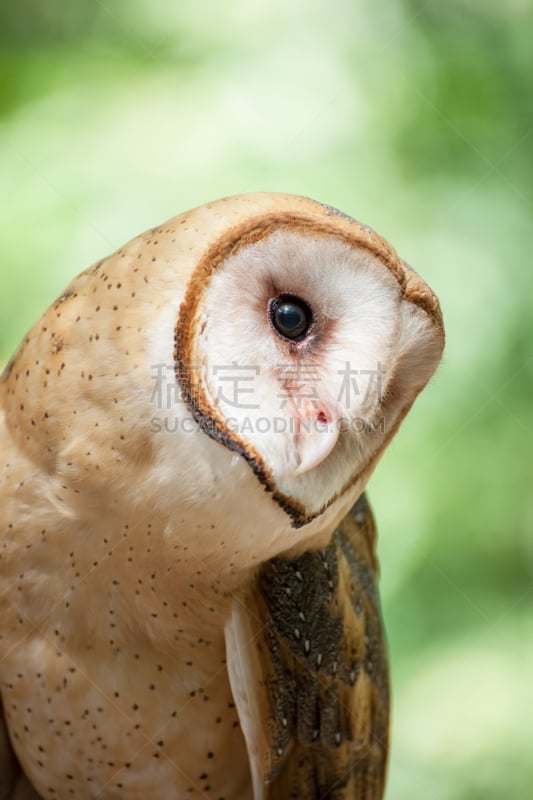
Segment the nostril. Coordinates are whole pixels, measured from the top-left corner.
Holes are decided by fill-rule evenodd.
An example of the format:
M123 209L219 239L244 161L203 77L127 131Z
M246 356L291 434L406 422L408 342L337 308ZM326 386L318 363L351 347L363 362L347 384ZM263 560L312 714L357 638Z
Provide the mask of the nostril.
M327 416L325 412L322 410L320 410L317 415L317 421L322 424L327 425L329 421Z

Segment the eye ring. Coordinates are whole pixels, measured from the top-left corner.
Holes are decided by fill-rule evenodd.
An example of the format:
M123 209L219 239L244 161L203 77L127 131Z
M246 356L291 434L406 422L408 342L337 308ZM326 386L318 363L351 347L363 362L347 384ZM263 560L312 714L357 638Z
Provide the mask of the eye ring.
M306 338L313 324L314 316L310 306L303 300L295 295L284 293L270 301L268 310L270 323L277 333L284 339L291 342L299 342Z

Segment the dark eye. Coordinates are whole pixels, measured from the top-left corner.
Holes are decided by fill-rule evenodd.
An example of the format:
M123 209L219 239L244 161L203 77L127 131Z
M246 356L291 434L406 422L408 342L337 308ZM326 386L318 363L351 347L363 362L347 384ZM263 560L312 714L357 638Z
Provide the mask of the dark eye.
M280 335L292 341L298 341L304 338L308 332L312 322L312 314L311 310L307 304L299 298L288 295L283 295L271 301L269 311L271 323Z

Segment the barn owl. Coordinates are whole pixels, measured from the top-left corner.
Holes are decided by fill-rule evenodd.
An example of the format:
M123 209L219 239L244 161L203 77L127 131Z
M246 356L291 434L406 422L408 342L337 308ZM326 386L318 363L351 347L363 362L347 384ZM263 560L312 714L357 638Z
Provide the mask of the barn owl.
M136 238L77 277L37 322L5 369L0 384L0 686L4 719L0 734L0 798L167 800L258 800L319 797L377 800L383 796L388 740L388 671L376 583L375 526L363 491L376 463L440 360L444 339L441 311L434 293L378 233L331 207L302 197L260 193L222 199L178 216Z

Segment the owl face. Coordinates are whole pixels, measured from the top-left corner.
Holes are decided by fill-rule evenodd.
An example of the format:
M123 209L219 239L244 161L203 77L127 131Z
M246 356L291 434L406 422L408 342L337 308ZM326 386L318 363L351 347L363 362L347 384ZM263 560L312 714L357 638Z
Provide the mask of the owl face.
M442 348L441 330L425 309L406 299L404 278L365 243L335 227L287 216L274 224L267 218L262 225L255 219L215 245L197 269L182 303L176 333L176 367L178 380L195 418L203 432L246 460L259 480L298 527L309 523L356 485L367 479L379 454L436 365Z

